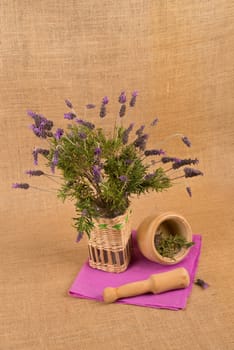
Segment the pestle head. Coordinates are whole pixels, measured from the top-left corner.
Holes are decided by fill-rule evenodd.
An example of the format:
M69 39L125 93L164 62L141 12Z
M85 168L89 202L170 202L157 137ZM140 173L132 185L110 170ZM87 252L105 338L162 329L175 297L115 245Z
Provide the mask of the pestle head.
M158 294L167 291L177 289L187 288L189 286L190 282L190 277L188 272L185 268L181 267L182 268L177 268L173 270L156 274L154 274L150 276L151 286L151 290L154 294Z
M104 289L103 295L103 299L105 303L111 303L117 300L116 288L108 287Z

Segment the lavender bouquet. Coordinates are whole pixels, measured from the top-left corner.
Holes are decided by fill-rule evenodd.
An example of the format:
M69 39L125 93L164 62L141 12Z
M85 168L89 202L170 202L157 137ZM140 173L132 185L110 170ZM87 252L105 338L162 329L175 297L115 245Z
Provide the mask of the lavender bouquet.
M28 114L33 120L31 128L36 137L48 141L49 148L36 148L32 151L35 166L37 166L39 156L44 158L51 171L51 177L57 170L61 179L61 183L58 189L58 196L63 200L70 198L74 203L77 214L73 221L78 233L77 241L81 239L84 233L89 236L94 225L93 219L99 217L113 218L124 213L129 207L133 195L139 195L151 191L164 191L173 185L175 180L182 177L187 178L203 175L201 171L189 166L198 164L198 159L183 159L167 156L164 149L147 149L147 143L149 135L145 131L145 125L139 126L134 132L134 123L130 124L127 128L122 126L122 119L130 109L135 106L137 98L137 92L133 91L128 104L126 93L122 91L117 101L120 105L119 112L112 132L108 134L103 128L96 128L91 121L80 119L74 109L72 103L68 100L64 100L69 110L63 117L69 121L66 130L59 128L55 130L53 122L40 114L28 110ZM99 112L100 119L106 117L109 99L105 96L102 100ZM44 171L36 169L25 171L29 176L49 176ZM13 188L27 189L31 187L28 183L14 183ZM178 134L187 147L191 147L191 142L186 136ZM149 126L154 128L159 120L155 118ZM92 104L87 104L86 109L92 109L96 106ZM191 188L187 185L186 190L191 197Z

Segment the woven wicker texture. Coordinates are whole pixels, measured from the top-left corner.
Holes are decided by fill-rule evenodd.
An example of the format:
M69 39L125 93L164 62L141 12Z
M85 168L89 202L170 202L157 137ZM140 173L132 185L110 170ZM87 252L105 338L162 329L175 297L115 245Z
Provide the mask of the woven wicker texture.
M234 180L234 128L233 124L234 96L234 4L231 0L178 1L128 0L111 1L78 0L0 0L0 7L0 160L0 228L0 348L6 350L89 350L93 349L130 350L144 349L151 350L234 350L233 268L234 264L233 224ZM74 211L72 203L60 203L53 192L31 190L19 191L10 188L13 181L30 181L35 186L55 188L57 184L45 178L28 178L23 171L33 168L31 151L33 147L42 145L32 134L28 127L30 121L26 114L27 109L37 111L54 120L62 128L63 114L66 110L63 99L69 98L75 106L79 115L83 115L83 104L97 103L107 94L112 102L107 110L119 108L117 97L122 88L129 93L136 88L140 92L135 111L125 119L126 126L133 121L139 125L149 123L157 116L160 121L150 136L151 146L165 147L171 156L194 157L200 158L199 167L206 175L190 182L194 197L188 198L183 180L166 192L133 199L133 226L137 226L142 219L158 210L178 212L187 218L195 233L201 233L204 239L197 276L211 284L206 291L195 285L185 310L176 312L113 304L107 306L97 302L70 298L67 292L87 256L87 239L75 244L76 234L72 226ZM193 141L191 150L171 139L165 144L160 144L163 139L174 132L183 132ZM110 116L102 120L106 128L112 129L113 123ZM90 112L96 121L95 111Z
M118 273L126 270L130 261L131 257L131 230L130 209L128 212L120 216L111 219L107 218L100 218L94 221L94 227L90 235L90 239L88 243L89 257L89 263L91 267L105 271Z

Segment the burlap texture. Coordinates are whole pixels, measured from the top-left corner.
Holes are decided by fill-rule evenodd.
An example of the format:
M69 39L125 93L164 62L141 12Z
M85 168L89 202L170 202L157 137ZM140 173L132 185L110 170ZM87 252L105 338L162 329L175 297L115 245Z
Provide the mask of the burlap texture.
M71 0L1 0L0 5L0 180L1 269L0 284L0 350L89 350L93 349L132 350L140 349L179 350L234 350L233 225L234 164L233 159L234 65L234 2L229 0L181 1L121 0L117 1ZM85 103L98 103L105 94L115 101L122 88L130 92L136 88L140 92L136 111L125 122L137 121L141 125L158 116L160 121L151 138L152 146L174 132L183 132L191 138L194 147L186 150L180 142L168 141L166 147L171 155L196 156L200 159L199 168L205 173L205 177L192 180L193 199L187 197L184 181L165 193L146 196L133 202L133 219L136 228L145 215L160 210L173 210L184 215L190 223L195 233L202 233L203 247L197 276L206 280L211 286L205 291L194 285L186 310L176 312L113 304L107 306L96 302L70 298L67 291L87 256L87 241L75 244L76 234L72 227L73 203L61 204L53 193L38 191L12 191L12 182L29 180L23 172L32 167L31 149L40 144L28 129L30 121L26 114L27 109L38 111L60 123L66 110L63 99L70 98L82 116ZM44 179L31 179L34 185L55 187L53 183ZM106 127L113 127L109 117L104 120ZM111 104L109 109L114 108L117 102Z

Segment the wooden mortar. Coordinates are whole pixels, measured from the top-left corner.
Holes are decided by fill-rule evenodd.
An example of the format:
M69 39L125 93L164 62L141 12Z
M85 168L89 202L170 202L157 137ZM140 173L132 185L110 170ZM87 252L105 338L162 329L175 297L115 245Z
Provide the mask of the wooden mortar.
M171 212L167 212L157 215L153 215L145 218L138 228L136 237L139 249L144 256L151 261L159 263L165 265L171 265L176 264L183 260L189 252L190 248L183 248L172 258L162 256L157 250L155 246L155 236L161 232L173 233L182 235L186 239L187 243L192 241L192 230L188 222L182 215Z

